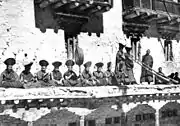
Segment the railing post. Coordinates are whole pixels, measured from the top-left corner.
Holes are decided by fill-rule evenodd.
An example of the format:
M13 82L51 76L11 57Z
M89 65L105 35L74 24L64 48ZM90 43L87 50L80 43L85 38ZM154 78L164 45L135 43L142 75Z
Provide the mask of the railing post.
M159 115L159 109L156 109L155 117L156 125L154 126L160 126Z
M83 114L80 119L80 126L85 126L85 125L84 122L85 124L84 116Z

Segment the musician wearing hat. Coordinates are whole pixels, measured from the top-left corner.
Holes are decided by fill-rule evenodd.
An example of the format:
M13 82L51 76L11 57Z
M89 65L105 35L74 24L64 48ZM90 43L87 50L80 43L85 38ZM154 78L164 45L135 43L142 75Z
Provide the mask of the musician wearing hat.
M158 70L157 75L155 77L155 84L167 84L169 82L165 79L167 78L163 72L162 71L162 67L159 67ZM158 75L159 75L159 76L158 77Z
M117 85L117 80L116 80L114 72L112 72L112 62L108 62L107 65L107 71L105 72L106 78L107 82L108 80L108 85Z
M73 60L67 60L65 64L67 66L68 70L64 73L63 78L64 78L63 82L64 86L81 86L80 83L80 79L73 70L73 68L74 64L75 64Z
M97 86L100 86L107 85L106 77L104 72L102 72L102 68L104 64L101 62L96 63L95 65L97 68L97 70L93 72L93 76L95 77L97 84Z
M13 65L17 64L16 63L16 60L13 58L9 58L5 60L4 63L7 67L6 68L1 74L0 79L0 85L1 87L10 88L22 88L23 86L20 82L18 76L18 75L13 69Z
M21 83L26 84L33 81L34 80L34 76L33 75L31 72L31 67L33 64L33 62L25 61L24 60L23 66L24 64L24 69L20 74L20 79Z
M132 84L137 84L134 76L133 69L134 67L133 58L131 54L130 55L132 48L127 46L124 48L126 49L126 53L124 54L125 58L125 73L127 76L125 78L125 82L123 82L127 85Z
M52 78L50 74L51 73L49 73L46 71L47 69L48 64L49 65L48 61L44 60L40 60L39 63L40 67L41 65L41 70L37 72L35 76L37 80L39 83L37 83L37 87L41 86L40 87L54 86L54 84L52 80Z
M52 80L57 84L60 84L60 82L62 78L62 74L59 69L59 68L62 64L62 62L56 61L51 64L54 66L54 69L51 73Z
M92 73L90 72L90 68L92 64L92 62L90 61L86 62L84 65L84 69L82 73L82 80L83 86L91 86L95 84L95 83Z
M124 83L125 75L125 59L124 55L123 50L125 46L126 45L124 45L121 43L119 43L119 49L116 55L116 60L115 69L115 73L118 83L119 84L120 84Z

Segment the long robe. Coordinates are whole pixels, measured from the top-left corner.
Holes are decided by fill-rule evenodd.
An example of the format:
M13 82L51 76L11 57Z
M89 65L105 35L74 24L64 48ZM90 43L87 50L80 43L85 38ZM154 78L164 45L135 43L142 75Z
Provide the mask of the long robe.
M52 86L56 86L55 85L54 81L53 81L51 76L50 73L45 72L41 71L37 72L35 75L36 80L37 78L37 82L34 82L26 84L26 87L24 88L40 88Z
M81 84L79 79L78 77L74 71L68 71L64 73L63 77L64 77L63 83L64 83L64 86L81 86ZM66 78L69 78L69 79L66 79ZM69 77L70 77L70 78Z
M105 73L108 83L108 85L117 85L118 83L116 78L114 72L113 72L109 70L108 69Z
M30 84L33 83L34 77L32 73L30 72L26 73L25 71L22 71L19 77L20 79L21 84L22 83L24 88L28 88L28 85L32 85Z
M123 83L124 83L125 79L125 75L126 77L125 72L125 60L124 55L122 50L119 50L116 55L116 60L115 69L115 73L118 83L118 84Z
M85 69L82 73L82 80L83 86L93 86L95 83L95 81L94 81L92 73L89 72L91 71L86 71Z
M23 88L23 84L19 81L19 78L16 72L12 70L11 72L7 72L7 70L5 70L1 73L0 78L0 87L9 88Z
M141 84L143 82L153 82L153 75L152 70L149 69L148 71L146 68L142 67L141 75L140 80ZM144 55L142 58L142 63L146 65L145 67L148 66L150 68L154 67L153 66L153 59L151 55Z
M130 58L133 56L129 55L131 54L125 53L125 73L127 76L125 79L125 84L129 84L132 83L130 84L136 83L136 82L133 71L134 65L133 60Z
M57 87L58 86L62 86L61 79L62 81L62 74L59 70L57 71L53 70L51 73L52 80L53 80Z
M107 85L108 82L107 82L105 74L101 71L94 71L93 74L94 78L95 76L97 86L102 86Z
M22 73L21 71L20 77L20 81L24 83L31 82L32 81L34 77L32 73L30 72L26 73L23 71Z
M158 76L155 76L155 84L167 84L169 82L167 80L163 79L163 75L164 76L165 76L164 73L160 72L158 72L158 75L161 75L162 77Z

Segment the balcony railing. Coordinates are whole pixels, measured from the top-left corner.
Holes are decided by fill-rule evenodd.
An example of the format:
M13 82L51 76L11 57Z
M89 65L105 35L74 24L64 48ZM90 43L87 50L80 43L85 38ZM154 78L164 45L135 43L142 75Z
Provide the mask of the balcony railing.
M148 9L156 11L161 11L167 13L178 15L180 16L180 3L175 2L170 0L123 0L123 11L126 11L133 8L137 8Z

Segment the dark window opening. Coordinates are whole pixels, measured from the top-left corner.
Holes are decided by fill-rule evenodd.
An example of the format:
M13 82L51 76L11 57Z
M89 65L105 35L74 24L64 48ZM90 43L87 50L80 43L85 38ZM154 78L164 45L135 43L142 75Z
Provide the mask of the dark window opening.
M142 120L141 115L136 115L136 121L141 121Z
M105 123L106 124L112 124L112 118L106 118Z
M175 109L173 109L172 112L173 112L173 116L178 116L178 111Z
M155 114L154 113L150 113L150 118L151 120L155 120Z
M133 126L141 126L141 124L136 124Z
M57 126L57 124L52 124L49 126Z
M119 124L120 122L120 117L114 117L114 124Z
M143 114L143 120L149 120L150 118L150 114Z
M166 60L167 61L173 61L173 54L172 45L172 41L168 40L165 40L164 43L164 52Z
M96 124L95 120L88 120L88 126L96 126Z
M68 126L77 126L77 123L75 122L71 123L70 122Z
M174 117L178 116L178 112L177 109L172 109L174 110L167 109L169 110L163 111L161 112L162 116L160 117L165 118L170 117Z

